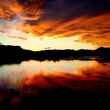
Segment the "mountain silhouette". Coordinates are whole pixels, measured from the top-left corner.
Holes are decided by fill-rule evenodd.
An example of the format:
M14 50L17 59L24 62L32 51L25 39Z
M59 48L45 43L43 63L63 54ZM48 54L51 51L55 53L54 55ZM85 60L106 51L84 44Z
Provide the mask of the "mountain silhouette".
M8 46L2 45L0 45L0 64L20 63L20 62L24 61L31 60L31 59L40 61L49 60L57 61L62 60L89 60L93 59L101 61L110 61L110 48L105 48L101 47L95 50L87 50L81 49L76 51L74 50L49 50L35 51L25 50L18 46L12 46L6 45Z

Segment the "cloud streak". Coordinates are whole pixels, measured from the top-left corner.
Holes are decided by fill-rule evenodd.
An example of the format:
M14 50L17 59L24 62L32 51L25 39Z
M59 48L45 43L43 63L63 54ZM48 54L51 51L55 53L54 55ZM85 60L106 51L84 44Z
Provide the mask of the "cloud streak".
M35 34L37 38L38 37L42 38L46 36L51 37L73 37L76 35L82 36L77 41L91 43L95 45L107 47L110 47L110 20L109 22L110 16L110 1L108 0L68 0L30 0L13 0L7 1L9 0L3 0L5 1L0 1L0 31L4 31L11 29L15 29L19 31L22 31L26 33L30 33Z

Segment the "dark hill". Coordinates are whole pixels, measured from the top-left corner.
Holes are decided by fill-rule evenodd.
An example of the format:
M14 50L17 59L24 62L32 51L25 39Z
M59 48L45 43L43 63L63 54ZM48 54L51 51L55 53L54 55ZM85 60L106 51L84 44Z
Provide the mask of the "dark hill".
M0 45L0 64L17 63L21 63L19 62L24 61L32 59L41 61L46 60L51 60L55 61L62 60L89 60L93 59L103 61L103 60L110 61L110 48L104 48L102 47L95 50L84 50L82 49L77 51L73 50L48 50L36 51L36 52L28 50L23 50L21 47L17 46L8 46Z

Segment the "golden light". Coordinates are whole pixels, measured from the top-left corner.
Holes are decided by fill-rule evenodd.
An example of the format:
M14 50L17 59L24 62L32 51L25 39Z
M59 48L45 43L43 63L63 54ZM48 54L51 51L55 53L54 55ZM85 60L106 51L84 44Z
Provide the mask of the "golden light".
M76 50L81 49L90 49L92 50L97 48L97 45L93 45L92 43L83 42L82 43L80 39L81 35L77 35L69 37L59 37L55 36L51 37L45 36L38 36L32 33L27 33L14 29L12 30L6 30L8 31L4 33L0 33L1 36L5 36L0 38L1 43L3 43L7 45L16 45L20 46L24 49L28 49L33 51L48 50L59 49L57 50L72 49Z
M62 49L60 50L67 49L76 49L74 50L83 49L95 49L98 47L95 45L90 44L92 43L85 43L81 42L79 38L81 37L78 35L77 35L73 37L65 37L59 38L51 37L43 36L42 40L41 37L35 37L33 34L29 33L29 36L27 42L27 46L25 47L27 47L34 51L38 50L42 50L51 49L49 50L54 49Z

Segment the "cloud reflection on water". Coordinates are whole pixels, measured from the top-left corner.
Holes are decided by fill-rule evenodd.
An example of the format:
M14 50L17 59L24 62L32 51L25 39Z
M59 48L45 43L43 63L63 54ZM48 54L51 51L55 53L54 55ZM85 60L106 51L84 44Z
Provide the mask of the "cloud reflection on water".
M66 85L71 86L66 82L70 82L76 80L109 80L110 78L110 63L100 63L96 61L82 61L78 60L68 61L62 61L64 60L57 62L49 61L45 61L41 62L32 60L30 61L20 63L22 64L5 65L0 67L0 85L2 86L6 85L5 86L13 88L20 87L26 85L37 85L45 87L43 88L50 86L48 85L54 86L55 82L59 86L63 79L63 84ZM54 82L53 84L48 81L49 79Z

